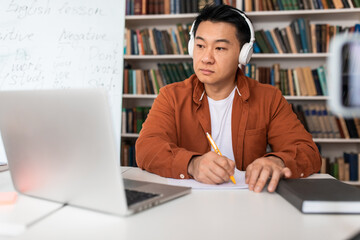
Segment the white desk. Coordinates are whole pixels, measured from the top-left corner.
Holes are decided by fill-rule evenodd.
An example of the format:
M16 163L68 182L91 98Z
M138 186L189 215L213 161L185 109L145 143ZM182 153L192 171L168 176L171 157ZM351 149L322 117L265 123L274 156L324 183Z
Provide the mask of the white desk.
M179 239L222 239L226 240L245 239L345 239L350 237L360 230L360 215L306 215L301 213L276 193L269 193L265 191L259 194L251 192L247 190L194 190L188 195L129 217L118 217L67 206L59 210L28 228L23 234L16 237L4 237L0 239L77 239L154 239L159 240L164 239L168 240ZM135 168L131 169L123 169L123 176L127 178L163 182L163 178L145 172ZM0 179L9 178L9 172L0 173ZM0 191L9 190L9 186L4 187L0 181ZM19 196L20 201L24 196ZM38 208L42 207L40 202Z

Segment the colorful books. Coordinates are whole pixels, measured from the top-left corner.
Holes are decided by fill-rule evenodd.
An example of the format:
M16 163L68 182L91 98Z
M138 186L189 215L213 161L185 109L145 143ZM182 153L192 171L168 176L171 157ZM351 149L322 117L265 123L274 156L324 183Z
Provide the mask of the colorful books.
M126 44L124 50L126 55L152 55L175 54L188 54L187 46L189 39L189 28L191 27L191 23L187 24L176 24L176 26L165 29L150 28L136 29L126 29L125 34L126 34L125 39Z
M230 6L236 7L236 0L221 0L223 1L215 0L126 0L126 12L125 10L126 15L135 15L158 14L171 14L192 13L196 13L200 10L207 4L213 3L217 5L222 4L232 5Z
M309 67L297 67L293 69L288 69L280 68L280 64L275 64L271 67L258 67L254 64L250 63L245 67L245 75L251 78L259 80L259 82L263 83L270 84L277 87L281 90L283 95L296 96L321 96L327 93L327 86L326 81L325 70L323 66L313 69ZM319 72L321 75L320 77Z
M360 7L360 0L312 0L308 1L302 0L271 0L273 1L255 0L252 1L248 0L242 0L244 8L243 6L242 10L249 11L257 11L290 10L300 10L323 9L331 9L354 8Z
M327 52L328 50L330 39L337 34L344 32L353 32L360 31L360 25L356 24L353 26L347 26L331 25L324 23L315 23L317 24L310 23L310 20L303 18L293 19L289 25L280 30L277 28L269 30L258 29L255 33L256 43L259 47L260 53L316 53Z
M178 63L158 63L158 69L133 69L125 68L124 71L123 94L158 94L161 87L171 83L176 82L182 81L190 77L194 73L193 68L191 62L182 62Z
M349 118L345 119L340 116L335 116L327 110L327 106L323 103L310 103L308 104L304 104L293 106L294 111L297 115L299 119L303 124L306 130L313 135L314 138L336 138L355 139L359 138L360 126L355 123L360 120L356 118Z

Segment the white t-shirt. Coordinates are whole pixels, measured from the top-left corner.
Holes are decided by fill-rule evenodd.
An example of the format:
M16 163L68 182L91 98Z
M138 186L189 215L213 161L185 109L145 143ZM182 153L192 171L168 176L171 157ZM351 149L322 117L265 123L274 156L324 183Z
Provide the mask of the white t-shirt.
M235 87L228 97L224 99L216 101L208 97L211 121L211 134L221 153L229 159L234 160L234 155L232 145L231 121L233 100L234 98L236 87ZM214 150L211 146L211 150L214 151Z

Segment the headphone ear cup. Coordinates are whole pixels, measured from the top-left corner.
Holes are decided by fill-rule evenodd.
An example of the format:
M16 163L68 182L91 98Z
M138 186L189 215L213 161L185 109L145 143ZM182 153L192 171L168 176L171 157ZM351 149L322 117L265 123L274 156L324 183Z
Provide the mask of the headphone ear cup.
M190 39L188 43L188 54L192 57L193 57L194 43L193 33L192 35L191 33L190 38Z
M253 51L253 44L251 43L245 43L242 47L242 48L239 55L239 64L244 65L246 65L250 61Z

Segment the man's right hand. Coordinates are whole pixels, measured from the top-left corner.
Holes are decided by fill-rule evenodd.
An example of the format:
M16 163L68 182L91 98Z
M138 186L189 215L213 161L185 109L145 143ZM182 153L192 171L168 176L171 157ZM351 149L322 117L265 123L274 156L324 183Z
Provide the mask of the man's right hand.
M235 162L231 160L224 156L221 156L212 151L211 151L201 156L197 156L192 158L189 163L188 168L188 173L197 181L208 184L218 184L230 181L230 176L234 175Z

